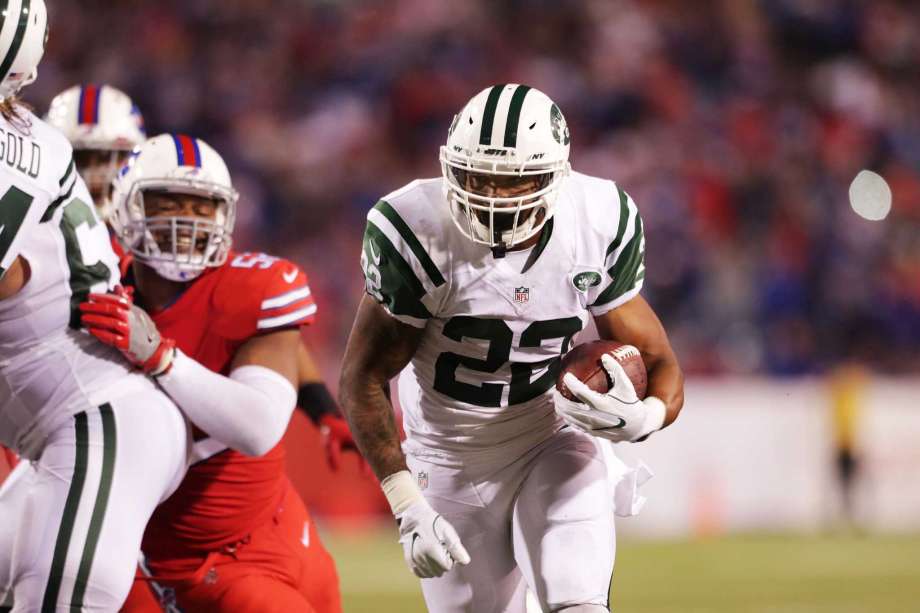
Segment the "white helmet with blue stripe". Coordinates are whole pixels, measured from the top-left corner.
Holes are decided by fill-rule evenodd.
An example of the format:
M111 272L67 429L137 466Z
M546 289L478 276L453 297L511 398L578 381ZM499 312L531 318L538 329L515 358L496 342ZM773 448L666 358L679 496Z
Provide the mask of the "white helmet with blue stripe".
M42 58L47 37L47 11L43 0L0 0L0 101L14 96L24 87L34 81L37 76L37 68Z
M109 192L111 183L132 149L143 142L146 137L142 115L130 97L120 90L108 85L85 84L71 87L57 95L52 101L45 120L65 134L74 148L76 166L94 198L100 216L104 219L109 219L113 208Z
M454 119L450 128L446 145L441 147L440 154L446 197L453 221L462 234L475 242L494 248L507 249L537 235L553 215L557 197L563 181L570 171L568 159L570 136L564 117L556 104L542 92L526 85L502 84L487 88L472 98ZM503 179L507 183L512 176L533 184L533 189L506 197L473 188L475 184Z
M111 223L122 244L138 260L154 268L160 276L175 281L189 281L197 277L207 268L224 265L231 246L238 194L232 185L228 169L220 155L202 140L180 134L162 134L148 140L133 150L128 162L119 172L113 183L114 214ZM214 217L210 219L193 216L151 216L145 208L144 195L151 192L197 196L212 200L217 204Z
M46 120L65 134L75 149L93 149L111 151L130 151L146 139L143 118L138 108L126 93L110 85L84 84L71 87L54 97L49 107Z

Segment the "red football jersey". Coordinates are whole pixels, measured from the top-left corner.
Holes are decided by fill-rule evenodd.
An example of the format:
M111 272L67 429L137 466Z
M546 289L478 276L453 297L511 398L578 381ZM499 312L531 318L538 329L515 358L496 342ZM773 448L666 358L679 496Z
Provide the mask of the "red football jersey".
M196 556L239 541L255 528L271 518L284 491L285 475L285 456L281 443L262 457L249 457L229 449L196 429L195 458L199 460L192 465L178 490L156 510L145 532L143 548L154 574L171 574L194 570ZM237 349L253 336L312 323L316 310L305 273L289 261L258 253L231 253L225 265L207 271L192 283L170 307L150 315L163 335L174 339L181 350L215 372L227 375Z
M110 243L113 251L119 259L119 266L120 276L123 280L127 275L133 259L125 250L117 236L117 235L109 226L110 239Z

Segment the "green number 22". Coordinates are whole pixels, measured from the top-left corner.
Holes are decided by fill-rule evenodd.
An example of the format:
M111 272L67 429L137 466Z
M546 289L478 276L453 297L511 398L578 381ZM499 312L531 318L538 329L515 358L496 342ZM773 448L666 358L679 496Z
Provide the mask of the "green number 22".
M505 383L487 383L476 385L458 381L455 374L459 366L478 372L493 373L509 362L513 341L513 331L503 320L458 316L450 319L443 328L443 334L454 341L461 342L465 338L489 341L485 360L447 352L440 354L436 363L434 389L442 394L459 401L483 407L500 407ZM526 402L541 395L551 388L559 372L561 355L566 351L574 335L582 329L582 321L577 317L532 322L521 335L519 348L540 347L544 341L562 339L560 354L549 359L534 363L511 363L511 378L508 400L509 405ZM546 372L531 383L533 371L546 367Z

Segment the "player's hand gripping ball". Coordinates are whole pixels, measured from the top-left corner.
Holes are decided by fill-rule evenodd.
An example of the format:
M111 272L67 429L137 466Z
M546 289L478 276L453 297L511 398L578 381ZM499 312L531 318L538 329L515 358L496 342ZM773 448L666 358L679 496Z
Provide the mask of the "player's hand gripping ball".
M611 387L611 377L601 360L604 354L612 355L622 367L632 383L637 396L641 399L645 397L647 386L647 372L639 350L635 347L614 341L598 340L581 344L569 351L562 359L561 370L556 382L556 389L568 400L578 400L569 388L565 386L563 380L565 373L571 373L592 390L605 395Z
M663 426L666 410L664 403L656 397L644 398L647 387L647 373L640 353L635 347L609 341L596 341L578 346L565 356L554 394L555 407L558 414L571 426L592 435L617 442L642 440Z

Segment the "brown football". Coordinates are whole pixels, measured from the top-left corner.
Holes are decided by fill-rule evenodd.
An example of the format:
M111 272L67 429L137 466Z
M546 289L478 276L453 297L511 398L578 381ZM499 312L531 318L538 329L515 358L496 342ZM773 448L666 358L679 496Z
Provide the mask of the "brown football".
M563 357L560 371L556 383L557 390L566 398L578 401L563 383L563 378L566 373L570 372L596 392L605 393L609 390L611 382L608 375L601 362L601 356L607 353L612 354L622 366L631 380L640 399L645 398L647 389L647 372L639 350L633 346L613 341L598 340L577 345Z

